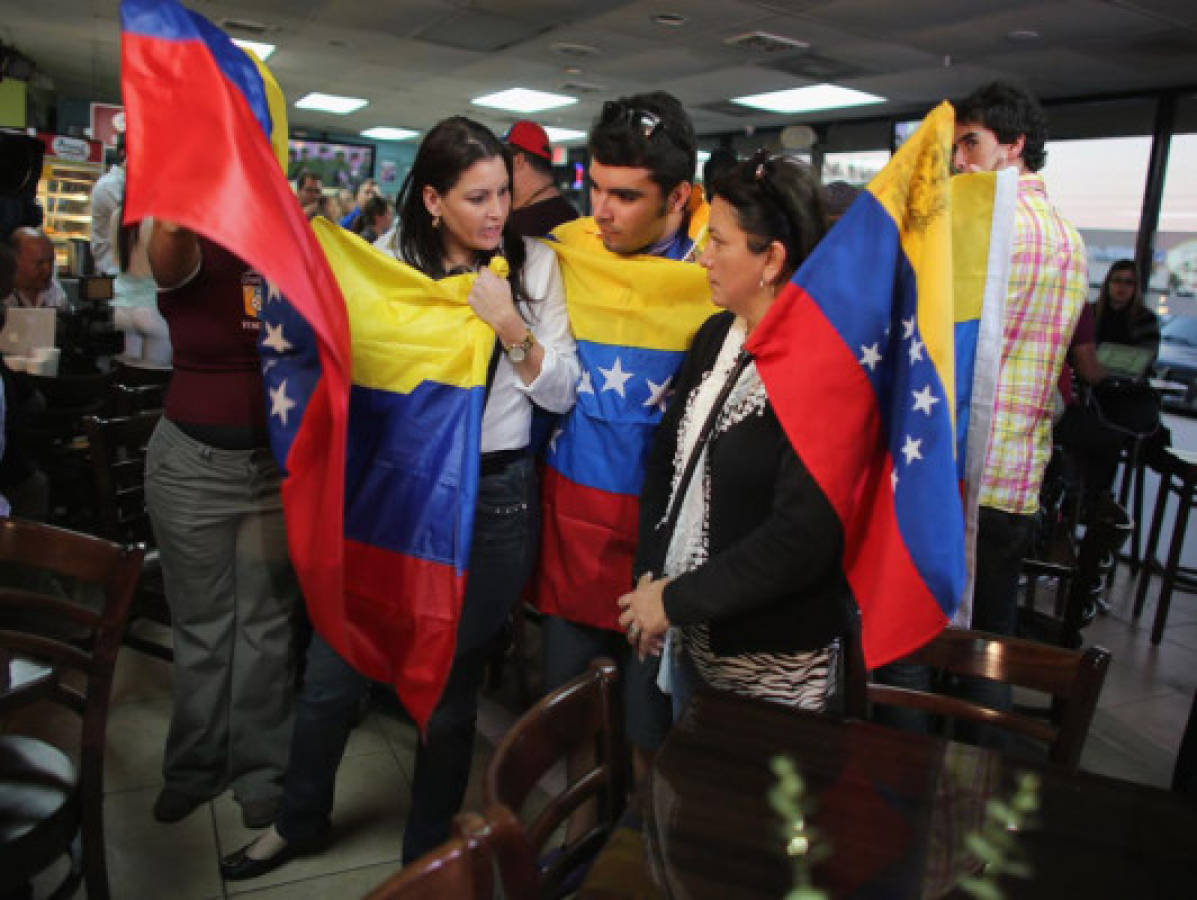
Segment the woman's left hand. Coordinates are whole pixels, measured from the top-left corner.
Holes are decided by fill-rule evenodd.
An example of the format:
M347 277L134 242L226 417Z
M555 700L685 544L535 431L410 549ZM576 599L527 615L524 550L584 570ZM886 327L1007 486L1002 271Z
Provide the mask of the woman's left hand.
M522 339L526 331L526 325L520 317L515 307L509 282L500 278L485 267L478 274L468 296L469 303L476 314L492 328L505 346L516 343Z
M620 597L617 602L622 611L618 621L627 633L628 642L637 648L641 658L659 645L670 625L663 606L663 590L671 578L652 580L651 573L646 573L640 578L634 591Z

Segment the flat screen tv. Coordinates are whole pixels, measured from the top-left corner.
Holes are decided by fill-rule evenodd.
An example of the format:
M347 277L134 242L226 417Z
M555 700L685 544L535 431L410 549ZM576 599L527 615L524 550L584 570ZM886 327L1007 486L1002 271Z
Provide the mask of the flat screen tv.
M330 187L355 189L360 182L369 177L373 177L375 169L375 149L373 145L351 143L340 141L323 141L291 138L289 142L288 178L293 180L304 170L313 171L320 177L325 187Z

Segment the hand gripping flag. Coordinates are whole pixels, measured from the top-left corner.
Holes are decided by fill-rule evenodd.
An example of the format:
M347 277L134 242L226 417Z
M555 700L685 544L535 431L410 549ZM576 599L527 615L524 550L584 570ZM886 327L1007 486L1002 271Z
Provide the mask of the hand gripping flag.
M937 107L806 260L748 340L766 390L791 443L834 507L845 529L844 570L861 611L863 651L870 668L898 658L929 640L954 616L967 587L966 521L960 483L969 472L965 449L980 443L977 459L983 461L990 407L972 401L972 385L996 378L995 319L1000 327L1000 310L982 317L984 289L1004 294L1004 279L990 264L1008 260L1014 195L991 174L948 179L954 113L946 102Z
M558 227L548 244L558 255L582 372L576 405L562 420L550 439L542 488L543 521L536 603L542 611L590 626L618 629L616 598L630 589L638 525L638 503L646 454L671 392L672 381L697 328L714 312L704 271L693 263L646 256L624 257L605 250L592 219L580 219ZM705 230L706 208L704 203L690 214L691 241Z
M151 216L177 221L232 250L265 278L268 288L262 310L264 371L274 450L287 476L282 487L290 551L313 622L323 637L362 674L395 684L402 701L422 728L436 703L449 670L465 575L477 478L480 395L491 338L483 351L481 377L475 359L480 323L461 320L466 285L440 291L416 274L381 273L415 307L392 308L361 271L379 272L359 259L366 248L331 242L328 253L346 266L344 285L367 320L353 323L354 414L350 418L350 327L342 292L281 171L286 159L285 103L270 73L206 20L169 0L126 0L122 5L122 71L130 147L126 215L130 220ZM459 325L413 325L426 314L431 321L449 319ZM347 467L346 432L354 443Z

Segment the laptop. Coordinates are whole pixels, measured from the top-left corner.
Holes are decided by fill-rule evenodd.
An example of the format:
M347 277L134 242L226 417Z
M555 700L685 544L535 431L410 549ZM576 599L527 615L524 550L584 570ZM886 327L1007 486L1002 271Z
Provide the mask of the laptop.
M0 353L7 355L29 356L34 348L55 347L55 331L57 310L50 308L31 308L16 307L7 309L4 329L0 334Z
M1155 355L1151 349L1110 342L1103 342L1097 346L1097 359L1109 373L1117 377L1136 379L1144 377Z

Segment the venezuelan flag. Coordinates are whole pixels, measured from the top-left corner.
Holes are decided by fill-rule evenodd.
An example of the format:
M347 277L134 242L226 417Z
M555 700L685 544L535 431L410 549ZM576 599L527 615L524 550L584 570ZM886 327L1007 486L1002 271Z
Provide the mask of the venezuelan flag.
M616 598L630 588L638 525L638 503L645 457L671 392L672 381L696 330L714 312L704 271L693 263L648 256L623 257L605 250L593 219L582 219L559 226L549 244L558 255L582 371L576 405L550 437L542 488L543 521L536 603L542 611L584 624L617 629ZM707 207L703 203L690 212L690 244L705 232Z
M952 618L966 589L966 520L961 493L969 435L987 441L989 424L972 403L972 386L996 359L991 349L976 349L983 330L983 285L1005 288L999 275L990 274L990 261L1002 258L1002 237L994 223L1004 196L992 174L954 190L948 175L954 113L946 102L934 110L800 268L746 343L791 443L836 510L845 531L844 569L861 611L865 659L872 668L899 657L926 642ZM979 234L991 236L969 248L962 242Z
M283 95L265 67L205 19L170 0L123 0L122 5L122 87L126 109L129 156L125 215L128 222L152 216L180 223L233 251L270 282L272 295L286 295L311 329L312 351L319 361L293 418L304 421L279 457L290 474L282 489L287 506L289 548L307 600L340 596L343 565L339 535L343 518L344 440L349 376L348 329L343 298L285 177L287 122Z
M311 224L347 301L352 362L344 490L344 596L318 606L309 602L317 628L358 670L379 681L397 684L405 707L422 723L436 705L451 666L465 588L478 481L481 425L487 368L494 341L493 331L474 314L466 298L475 276L459 276L436 281L397 261L327 220L317 219ZM263 346L268 385L295 385L300 396L315 367L302 316L289 304L268 298L261 314L266 335ZM293 424L271 416L274 445L285 446Z

